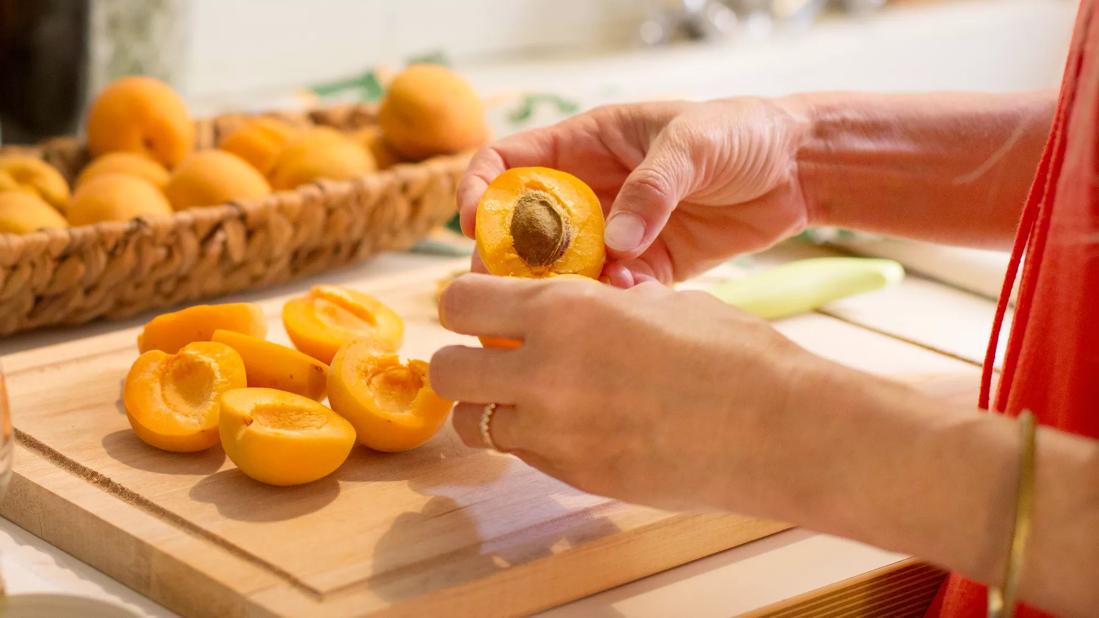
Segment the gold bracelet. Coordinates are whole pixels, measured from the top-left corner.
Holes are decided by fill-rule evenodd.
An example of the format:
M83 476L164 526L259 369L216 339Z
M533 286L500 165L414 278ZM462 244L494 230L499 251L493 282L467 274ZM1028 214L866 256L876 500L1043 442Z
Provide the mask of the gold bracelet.
M1015 608L1017 591L1025 549L1030 532L1034 490L1036 449L1036 419L1030 411L1024 411L1018 418L1022 440L1019 467L1015 518L1011 536L1011 542L1002 582L1002 588L989 586L987 604L989 618L1012 618Z

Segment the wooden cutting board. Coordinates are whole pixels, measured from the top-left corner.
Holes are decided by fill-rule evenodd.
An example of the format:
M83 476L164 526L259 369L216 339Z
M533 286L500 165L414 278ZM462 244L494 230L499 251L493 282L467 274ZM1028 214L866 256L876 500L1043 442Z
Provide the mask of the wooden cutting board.
M17 440L15 473L0 514L172 609L187 615L338 615L383 613L397 615L503 615L528 613L612 587L785 529L787 525L726 514L675 514L584 494L541 474L508 456L465 448L448 427L423 448L389 456L357 447L346 464L333 476L295 489L268 487L245 478L218 448L195 455L168 454L144 445L131 433L120 402L121 381L136 356L136 325L72 340L59 333L52 342L4 357ZM784 322L783 328L812 349L841 350L857 365L954 389L972 386L973 367L818 314ZM400 268L386 268L385 257L371 266L335 273L324 280L352 285L377 295L406 318L406 354L424 359L443 344L472 341L439 328L432 296L436 280L462 263L402 256ZM307 287L304 283L246 297L260 302L270 322L272 339L287 342L278 317L283 300Z

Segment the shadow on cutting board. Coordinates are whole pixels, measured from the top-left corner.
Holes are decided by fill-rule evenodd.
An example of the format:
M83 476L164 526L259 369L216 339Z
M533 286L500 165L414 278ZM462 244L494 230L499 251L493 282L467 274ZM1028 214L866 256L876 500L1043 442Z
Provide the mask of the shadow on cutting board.
M151 447L140 440L132 430L125 429L110 433L102 438L101 443L107 455L123 464L133 468L160 474L189 475L210 474L219 471L225 460L225 455L221 448L214 448L195 453L172 453Z
M235 468L230 468L203 478L191 488L189 496L196 501L214 504L222 516L238 521L265 522L293 519L320 509L337 498L340 492L339 482L330 476L308 484L288 487L269 486L251 479Z

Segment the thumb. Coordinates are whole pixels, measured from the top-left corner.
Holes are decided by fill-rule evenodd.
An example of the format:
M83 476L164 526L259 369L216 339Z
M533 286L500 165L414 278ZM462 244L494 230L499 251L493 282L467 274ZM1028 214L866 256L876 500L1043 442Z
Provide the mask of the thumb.
M609 211L605 232L605 242L615 258L622 259L635 257L645 251L661 232L675 208L688 191L688 166L681 157L674 154L669 147L652 149L644 160L627 176Z

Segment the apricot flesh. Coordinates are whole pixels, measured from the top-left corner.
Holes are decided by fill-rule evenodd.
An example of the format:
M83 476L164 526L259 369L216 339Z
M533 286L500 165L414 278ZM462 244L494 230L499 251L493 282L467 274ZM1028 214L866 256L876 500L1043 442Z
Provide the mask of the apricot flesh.
M604 233L604 217L599 199L585 183L571 174L543 167L522 167L510 169L499 175L488 187L478 205L476 216L476 246L481 259L490 273L503 276L543 277L565 274L574 274L594 278L600 275L605 260Z
M0 159L0 192L18 191L35 195L63 214L70 198L70 190L66 181L59 171L44 161L35 157L24 155L2 155Z
M242 358L246 368L248 387L267 387L302 395L318 401L323 400L326 395L328 366L297 350L254 336L227 330L216 330L210 338L214 341L226 344L238 352Z
M214 305L196 305L177 311L159 315L147 323L137 340L139 351L159 350L169 353L174 353L193 341L209 341L216 330L223 329L263 338L266 334L267 326L260 306L250 303L233 303Z
M220 205L234 200L266 196L272 190L266 179L254 168L238 156L221 150L206 150L191 155L174 170L164 190L166 196L176 210L194 207L204 207Z
M297 349L324 363L329 363L341 347L354 339L368 337L374 340L376 345L387 350L398 350L403 340L404 323L393 310L377 299L365 293L339 286L321 285L313 288L306 295L291 299L284 305L282 317L286 332Z
M290 190L307 183L322 179L337 180L349 180L375 170L377 165L368 151L349 137L333 129L327 128L316 128L307 132L280 152L268 174L274 190Z
M139 217L146 218L169 216L173 213L171 206L160 191L154 185L139 177L114 173L98 175L88 180L79 186L69 206L67 215L70 223L74 225L87 225L105 221L125 221Z
M272 117L257 117L246 122L228 134L220 143L220 148L237 156L246 161L262 174L267 175L271 170L279 154L298 134L298 129L283 121Z
M304 484L323 478L338 469L348 457L356 439L355 429L347 420L316 401L300 395L269 388L242 388L225 392L221 397L219 432L223 450L244 474L260 482L281 486Z
M162 190L169 180L169 173L163 165L149 157L141 154L130 152L112 152L97 158L82 170L75 183L77 190L82 185L94 178L107 174L120 174L138 177L147 181Z
M244 387L246 383L245 367L238 353L224 344L213 342L196 342L186 345L176 354L153 350L143 353L132 366L124 382L123 401L129 422L138 437L151 446L174 452L192 452L207 449L218 442L218 425L221 394L227 390Z
M486 141L488 134L483 105L477 94L468 82L448 68L433 64L413 64L394 77L379 108L378 121L386 142L401 157L411 160L419 160L438 155L456 153L477 147Z
M46 202L37 196L29 193L10 191L0 193L0 233L7 233L24 234L43 229L68 227L68 223L62 215Z
M92 155L97 157L108 152L123 151L146 154L171 169L193 150L195 138L195 128L183 99L167 84L150 77L132 76L118 79L107 86L91 104L86 121L87 142Z
M413 359L404 364L395 353L380 349L368 338L347 343L335 356L329 369L329 401L335 411L349 420L355 428L359 442L372 449L385 452L398 452L410 450L428 441L445 423L453 403L438 396L432 388L428 374L428 363Z

